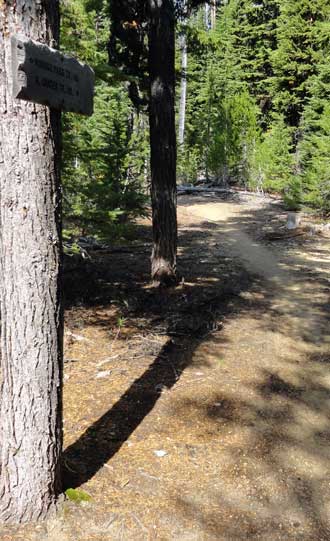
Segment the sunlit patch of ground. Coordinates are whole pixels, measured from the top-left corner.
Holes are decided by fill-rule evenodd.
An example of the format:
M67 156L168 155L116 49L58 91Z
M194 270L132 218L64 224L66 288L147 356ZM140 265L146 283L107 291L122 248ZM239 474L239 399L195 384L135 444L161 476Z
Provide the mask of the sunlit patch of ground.
M89 541L135 540L188 541L280 540L325 541L330 540L330 485L329 452L330 435L329 272L324 263L328 255L328 240L320 238L315 242L287 242L273 246L264 244L252 234L259 229L264 215L276 222L277 209L219 201L206 204L202 198L184 197L180 213L180 261L184 282L168 294L147 287L149 247L147 230L145 246L130 249L133 257L121 252L95 255L96 271L89 274L90 303L80 305L72 297L66 317L65 386L65 447L64 462L66 487L81 489L92 497L91 502L78 504L66 501L56 519L37 527L0 531L0 541L34 540Z

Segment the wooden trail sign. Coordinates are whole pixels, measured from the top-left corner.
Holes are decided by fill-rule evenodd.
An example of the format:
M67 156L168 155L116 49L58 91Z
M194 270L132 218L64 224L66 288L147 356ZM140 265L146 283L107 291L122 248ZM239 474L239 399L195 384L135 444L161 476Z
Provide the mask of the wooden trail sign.
M54 49L25 37L18 35L11 38L12 63L13 97L49 106L54 109L78 113L89 116L93 114L94 81L95 77L93 71L88 65L80 63L77 59L65 55Z

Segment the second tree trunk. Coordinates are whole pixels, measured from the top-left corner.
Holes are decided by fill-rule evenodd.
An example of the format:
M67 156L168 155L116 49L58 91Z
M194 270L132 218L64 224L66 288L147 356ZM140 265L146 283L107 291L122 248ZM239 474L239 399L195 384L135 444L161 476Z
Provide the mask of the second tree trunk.
M149 41L150 110L151 172L151 186L153 229L152 278L155 283L167 286L176 283L177 220L176 209L176 141L175 118L175 18L173 2L168 0L149 0L150 12Z

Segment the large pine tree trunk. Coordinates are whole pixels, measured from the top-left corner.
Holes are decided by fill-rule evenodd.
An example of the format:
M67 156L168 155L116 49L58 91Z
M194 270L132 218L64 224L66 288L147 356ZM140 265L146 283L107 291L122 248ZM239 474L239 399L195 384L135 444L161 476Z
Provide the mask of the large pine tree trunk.
M151 168L151 189L153 224L152 278L154 282L166 286L175 283L176 279L177 224L176 207L176 141L175 118L175 26L174 4L172 0L149 0L150 13L149 30L149 64L150 86L150 114Z
M53 46L57 45L59 26L59 0L6 0L0 3L0 171L1 215L0 223L1 313L0 460L0 521L23 522L43 518L54 505L61 490L60 473L60 457L62 442L62 314L59 291L60 258L61 250L59 164L60 114L50 110L46 107L11 99L11 82L10 38L12 34L21 33Z

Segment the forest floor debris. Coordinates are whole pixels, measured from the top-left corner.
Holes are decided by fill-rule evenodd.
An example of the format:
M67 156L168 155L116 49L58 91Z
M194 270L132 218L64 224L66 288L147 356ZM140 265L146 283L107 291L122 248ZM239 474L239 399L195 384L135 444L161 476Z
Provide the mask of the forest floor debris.
M150 225L146 222L140 224L139 247L116 252L98 251L78 269L66 276L66 322L64 427L66 448L64 459L66 488L83 490L92 497L91 502L66 502L57 518L36 527L0 528L0 541L186 541L297 541L330 541L330 432L329 239L305 236L274 242L265 238L264 231L280 229L286 218L277 201L266 202L261 198L239 200L211 199L200 194L180 196L179 269L185 281L167 293L149 286Z

